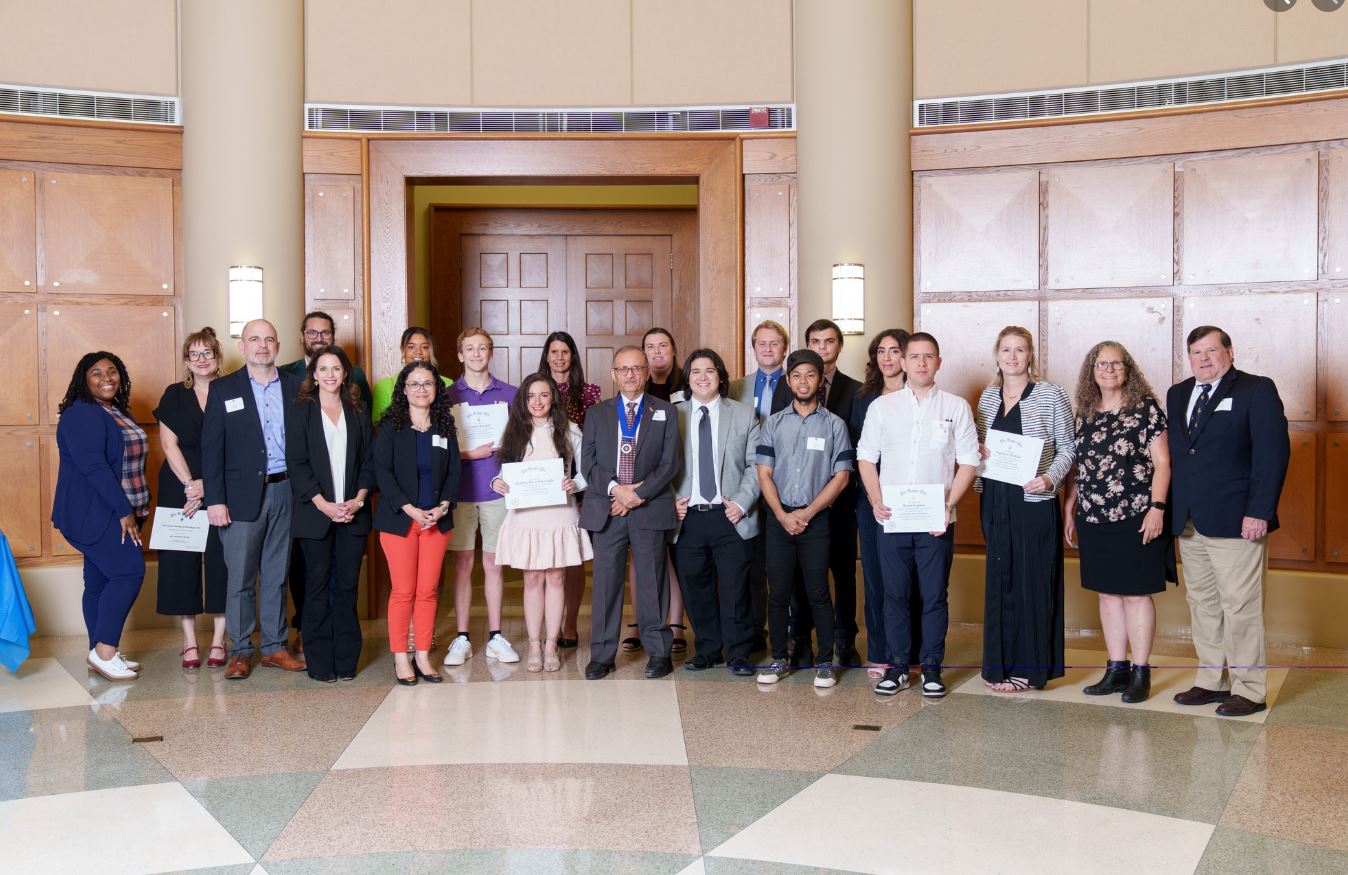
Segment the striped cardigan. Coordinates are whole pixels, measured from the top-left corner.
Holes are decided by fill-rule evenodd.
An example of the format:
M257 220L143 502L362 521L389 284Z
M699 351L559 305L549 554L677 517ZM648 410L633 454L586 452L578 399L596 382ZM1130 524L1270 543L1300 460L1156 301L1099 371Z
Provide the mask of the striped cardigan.
M1023 436L1044 439L1044 444L1037 474L1048 475L1054 486L1053 493L1027 493L1024 500L1033 502L1050 500L1059 493L1075 459L1075 428L1070 398L1062 387L1046 381L1036 382L1028 396L1023 396L1020 402ZM994 384L985 388L979 399L975 419L980 444L986 443L986 435L1001 406L1000 386ZM979 493L984 488L980 477L973 486Z

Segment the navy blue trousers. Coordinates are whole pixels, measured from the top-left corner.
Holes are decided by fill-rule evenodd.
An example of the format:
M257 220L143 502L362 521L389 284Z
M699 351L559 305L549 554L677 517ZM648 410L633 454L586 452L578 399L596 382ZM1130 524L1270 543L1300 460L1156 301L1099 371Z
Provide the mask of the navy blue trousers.
M123 544L120 519L114 516L98 539L88 544L70 542L84 555L82 607L91 650L99 643L117 647L127 618L143 584L145 572L145 562L142 548L127 537Z
M892 656L901 657L909 652L912 645L910 603L915 590L921 597L921 643L919 656L922 665L942 665L945 654L945 640L948 627L948 581L953 559L954 529L953 524L939 537L926 533L879 533L877 548L884 585L884 612L886 643Z

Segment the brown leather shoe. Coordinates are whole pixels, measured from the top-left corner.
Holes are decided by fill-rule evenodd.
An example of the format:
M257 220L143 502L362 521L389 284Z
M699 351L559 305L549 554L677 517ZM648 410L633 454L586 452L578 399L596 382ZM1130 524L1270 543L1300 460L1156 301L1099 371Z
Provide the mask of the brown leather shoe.
M1173 700L1177 704L1187 706L1200 706L1227 701L1232 695L1227 691L1216 691L1194 686L1188 690L1174 695Z
M305 671L307 667L305 660L298 658L284 648L271 654L262 657L260 665L264 667L273 667L294 672Z
M1219 716L1238 717L1248 716L1266 710L1266 704L1262 702L1257 703L1240 695L1232 695L1217 708L1215 713Z
M239 655L230 658L225 672L224 677L231 680L247 679L251 672L251 660L249 656Z

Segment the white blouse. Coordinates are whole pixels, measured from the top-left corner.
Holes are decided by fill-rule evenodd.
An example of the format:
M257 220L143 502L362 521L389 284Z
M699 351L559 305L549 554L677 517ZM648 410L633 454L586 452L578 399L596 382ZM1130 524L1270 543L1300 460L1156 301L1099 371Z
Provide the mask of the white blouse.
M334 494L331 500L335 503L344 502L347 436L346 415L344 410L335 424L320 408L320 418L323 424L324 436L330 462Z

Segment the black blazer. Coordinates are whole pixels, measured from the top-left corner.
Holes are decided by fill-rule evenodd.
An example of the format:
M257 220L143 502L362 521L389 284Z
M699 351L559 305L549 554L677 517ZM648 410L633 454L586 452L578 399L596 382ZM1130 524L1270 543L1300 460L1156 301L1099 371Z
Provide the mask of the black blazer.
M334 523L313 504L313 499L320 494L329 501L335 500L331 466L322 419L323 415L318 399L293 402L286 411L286 461L295 500L292 512L291 535L295 538L324 538ZM345 490L349 499L363 488L373 492L375 488L373 457L373 433L367 409L357 410L345 399L343 405L346 427ZM367 535L371 527L371 510L368 503L355 513L351 522L343 525L343 531L355 536Z
M227 504L231 519L251 522L258 517L262 505L267 465L267 453L261 420L246 367L211 382L202 424L202 474L205 505ZM290 406L299 387L299 381L289 374L279 371L284 409ZM241 399L243 408L226 411L226 402Z
M416 431L409 426L397 430L386 423L377 433L374 443L374 470L380 496L373 518L373 525L379 531L401 536L407 535L412 520L401 510L404 504L415 503L419 482L417 460ZM447 436L447 448L432 447L432 482L437 492L437 503L449 500L451 509L456 507L461 466L456 434ZM452 515L447 514L438 521L439 532L449 531L453 525Z
M1218 382L1192 436L1187 431L1188 405L1196 380L1192 377L1172 386L1167 394L1168 440L1172 467L1170 508L1173 534L1180 535L1190 518L1198 532L1208 537L1240 537L1243 517L1267 520L1270 533L1280 527L1276 512L1287 469L1290 453L1288 425L1276 387L1271 379L1231 369Z
M633 480L642 484L636 491L644 503L627 516L634 528L652 530L674 530L678 525L671 485L681 471L682 457L677 413L673 406L646 392L639 428ZM618 405L622 395L595 404L587 413L583 433L581 456L581 472L587 482L587 499L581 506L580 526L595 533L604 529L609 518L608 484L615 480L619 442Z

